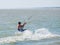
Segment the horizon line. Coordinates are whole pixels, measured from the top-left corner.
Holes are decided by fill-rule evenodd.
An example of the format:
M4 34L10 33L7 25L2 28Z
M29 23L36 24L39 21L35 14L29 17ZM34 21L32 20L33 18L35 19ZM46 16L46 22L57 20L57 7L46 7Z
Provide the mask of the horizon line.
M9 9L37 9L37 8L60 8L60 7L33 7L33 8L4 8L4 9L8 9L9 10ZM3 9L3 8L2 8ZM1 9L0 9L1 10Z

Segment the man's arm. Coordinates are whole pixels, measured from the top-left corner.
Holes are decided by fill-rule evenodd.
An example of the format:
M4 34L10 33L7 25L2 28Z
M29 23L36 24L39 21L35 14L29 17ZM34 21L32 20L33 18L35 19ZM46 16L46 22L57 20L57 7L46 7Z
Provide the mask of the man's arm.
M23 25L23 28L26 24L26 21Z

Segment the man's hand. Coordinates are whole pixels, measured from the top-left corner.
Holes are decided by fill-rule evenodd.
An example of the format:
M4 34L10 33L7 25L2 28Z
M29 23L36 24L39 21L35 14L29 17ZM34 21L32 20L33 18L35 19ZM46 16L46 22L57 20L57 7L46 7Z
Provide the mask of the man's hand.
M26 24L26 23L27 22L23 23Z

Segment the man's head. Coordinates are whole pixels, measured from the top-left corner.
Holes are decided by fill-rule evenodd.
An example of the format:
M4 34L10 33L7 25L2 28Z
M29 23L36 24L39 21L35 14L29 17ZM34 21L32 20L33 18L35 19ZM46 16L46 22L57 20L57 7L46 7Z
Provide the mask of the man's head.
M18 22L18 24L21 24L21 22Z

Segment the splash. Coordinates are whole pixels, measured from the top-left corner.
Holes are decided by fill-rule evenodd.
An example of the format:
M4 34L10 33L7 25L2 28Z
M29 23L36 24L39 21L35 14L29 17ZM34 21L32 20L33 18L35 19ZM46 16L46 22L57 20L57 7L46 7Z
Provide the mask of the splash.
M27 30L23 32L15 32L15 34L16 35L7 37L1 38L0 39L0 43L8 43L20 41L24 41L35 40L40 40L45 38L49 38L58 36L59 35L52 34L52 33L47 30L49 29L43 28L35 30L34 34L32 31L28 30Z

